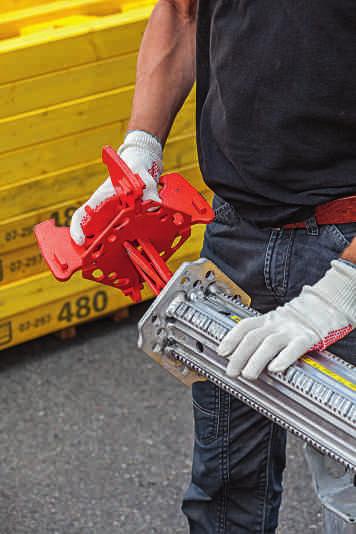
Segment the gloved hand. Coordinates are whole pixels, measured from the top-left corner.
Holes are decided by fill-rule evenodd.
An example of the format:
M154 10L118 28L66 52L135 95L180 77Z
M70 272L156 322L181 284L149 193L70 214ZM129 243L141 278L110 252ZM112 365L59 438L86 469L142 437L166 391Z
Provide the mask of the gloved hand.
M135 130L127 134L123 143L118 150L118 154L135 174L139 174L145 185L142 198L146 200L150 199L160 202L157 187L157 183L162 172L163 167L162 162L162 147L160 142L152 135L143 131ZM85 238L81 225L85 219L86 215L85 207L88 206L93 209L100 205L104 201L116 194L109 176L89 199L89 200L75 211L72 217L70 228L70 233L73 240L79 245L84 244Z
M264 315L254 318L245 319L228 333L219 346L218 353L223 356L231 355L227 369L227 374L232 377L240 375L251 380L256 379L267 365L270 372L278 372L283 371L309 350L323 350L349 333L356 327L356 265L340 260L333 260L330 268L322 279L313 286L305 286L300 295L288 303Z

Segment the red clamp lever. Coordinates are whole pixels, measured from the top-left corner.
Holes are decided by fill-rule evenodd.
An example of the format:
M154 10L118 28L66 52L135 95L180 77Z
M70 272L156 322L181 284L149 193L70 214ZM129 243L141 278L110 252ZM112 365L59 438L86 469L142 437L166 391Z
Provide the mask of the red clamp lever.
M95 209L86 208L87 218L81 225L86 238L84 246L77 246L71 238L68 227L56 227L53 219L47 220L35 226L35 234L43 256L54 276L61 281L68 280L74 272L81 270L84 278L120 289L135 302L140 302L144 282L146 281L156 295L173 275L165 263L191 234L191 225L199 223L210 223L214 217L214 211L200 194L180 175L176 173L162 176L159 182L161 203L150 200L142 201L142 193L145 186L140 176L133 173L111 147L104 147L102 157L108 169L116 194Z

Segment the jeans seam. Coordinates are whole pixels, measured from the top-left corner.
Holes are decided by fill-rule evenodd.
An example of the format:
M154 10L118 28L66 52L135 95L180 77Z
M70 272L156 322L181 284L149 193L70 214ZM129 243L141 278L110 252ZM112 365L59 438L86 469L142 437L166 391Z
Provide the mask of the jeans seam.
M277 234L276 230L272 230L269 239L266 250L265 260L264 271L264 278L267 289L272 290L271 278L270 274L271 260L276 240Z
M266 462L266 470L265 475L266 479L266 483L264 495L262 514L262 527L261 534L264 534L265 530L266 514L267 504L267 500L269 487L270 465L270 459L272 443L272 439L274 431L274 425L273 422L270 426L270 433L268 443Z
M215 405L215 413L213 410L209 410L203 407L193 398L192 401L192 405L198 410L204 414L210 417L214 418L214 431L208 436L204 438L200 437L200 441L206 445L208 445L213 442L217 439L219 434L220 418L220 391L221 391L218 387L214 385Z
M228 407L226 425L226 453L225 462L226 462L225 466L226 472L225 470L226 479L224 485L224 489L225 511L227 507L227 497L229 488L230 476L230 422L231 400L230 394L227 398L228 400ZM227 513L225 513L225 517L224 524L226 530Z
M198 403L193 399L193 406L200 411L206 415L214 417L216 417L216 413L212 410L209 410L204 408Z
M217 411L217 417L216 426L215 439L217 439L219 435L220 426L220 422L221 400L221 390L216 385L215 388L215 399Z
M222 391L223 401L222 405L224 412L224 416L222 420L221 453L219 460L222 483L222 490L219 505L217 511L217 534L224 534L226 531L226 508L228 488L229 474L229 450L230 434L229 430L230 414L230 404L231 400L230 396Z
M292 230L289 236L289 240L286 252L284 263L283 275L282 290L285 294L287 287L287 277L288 279L287 273L289 272L289 268L291 253L292 246L294 234L294 230Z

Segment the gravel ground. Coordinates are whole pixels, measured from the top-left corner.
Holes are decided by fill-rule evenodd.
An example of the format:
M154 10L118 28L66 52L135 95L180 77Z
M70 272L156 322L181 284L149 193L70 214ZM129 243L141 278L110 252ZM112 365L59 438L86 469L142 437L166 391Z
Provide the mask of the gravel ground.
M127 534L138 533L187 534L185 519L180 512L181 495L189 480L192 437L190 393L136 348L136 321L144 309L137 306L130 319L118 324L106 319L79 327L77 338L64 342L50 336L1 353L0 372L0 391L2 411L0 439L0 534ZM285 480L285 493L280 519L279 534L321 533L320 508L313 494L310 478L305 466L300 441L290 438L288 448L288 468Z

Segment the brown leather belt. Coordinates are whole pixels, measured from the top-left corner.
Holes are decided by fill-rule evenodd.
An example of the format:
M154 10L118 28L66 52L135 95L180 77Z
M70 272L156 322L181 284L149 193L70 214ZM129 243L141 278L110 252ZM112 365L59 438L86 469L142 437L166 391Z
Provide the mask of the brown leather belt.
M356 222L356 195L346 197L334 200L316 207L314 214L317 225L338 224L349 223ZM302 221L283 225L282 228L287 229L292 229L307 228L307 224L306 221Z

